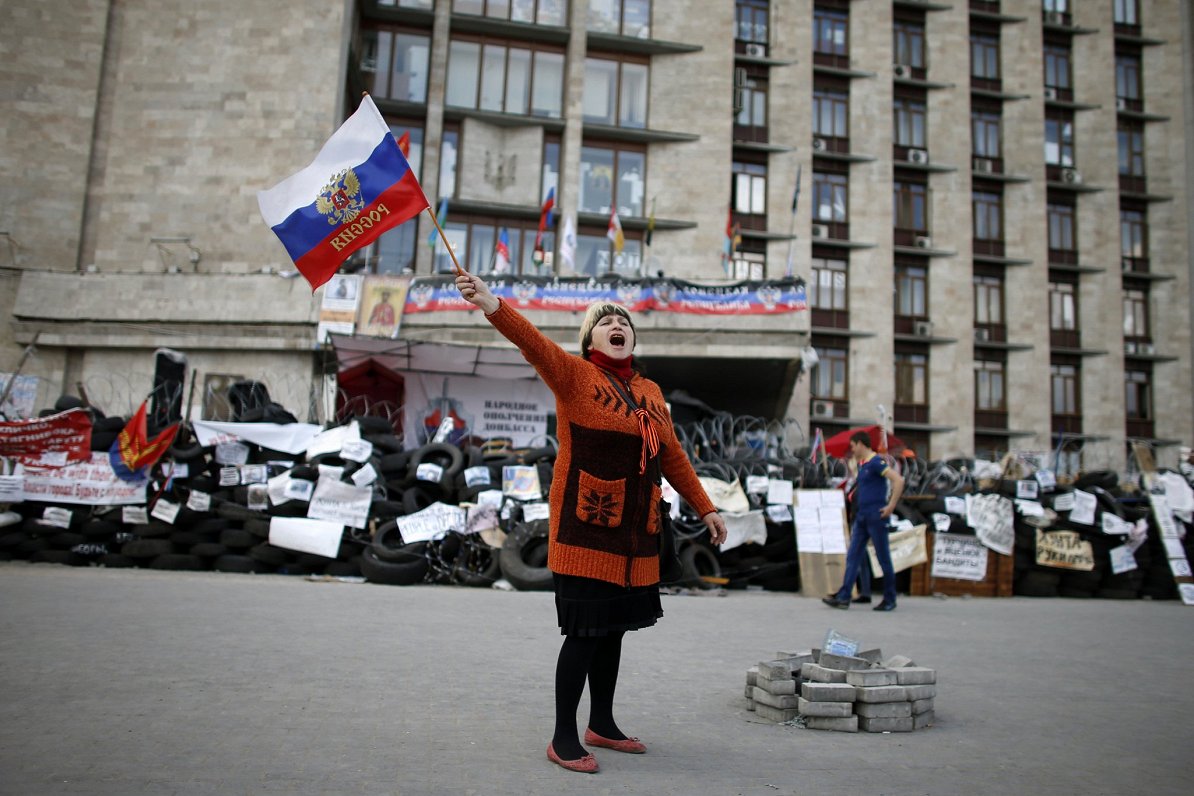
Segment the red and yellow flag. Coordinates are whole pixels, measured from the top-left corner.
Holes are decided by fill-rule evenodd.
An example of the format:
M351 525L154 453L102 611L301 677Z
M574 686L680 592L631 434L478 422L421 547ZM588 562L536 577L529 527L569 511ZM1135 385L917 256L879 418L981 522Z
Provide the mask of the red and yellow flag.
M110 450L109 457L113 469L122 480L131 481L144 480L146 476L143 471L157 462L166 452L172 444L179 429L179 423L173 424L162 431L152 440L147 439L147 401L143 401L139 408L119 434Z

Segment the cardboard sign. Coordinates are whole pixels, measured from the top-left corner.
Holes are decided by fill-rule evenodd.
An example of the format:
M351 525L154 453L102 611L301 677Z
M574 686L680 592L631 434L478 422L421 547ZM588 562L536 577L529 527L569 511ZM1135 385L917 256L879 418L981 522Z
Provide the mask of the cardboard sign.
M1056 531L1046 532L1039 529L1036 532L1036 563L1042 566L1081 571L1092 571L1095 565L1092 543L1083 540L1077 531Z
M890 533L888 538L893 570L897 573L928 561L925 536L927 526L922 524L911 528ZM868 542L867 548L873 572L881 572L881 567L874 548L873 543Z
M946 578L973 581L984 581L988 566L988 550L977 538L963 535L951 534L947 535L935 534L933 543L934 551L930 573L932 578Z

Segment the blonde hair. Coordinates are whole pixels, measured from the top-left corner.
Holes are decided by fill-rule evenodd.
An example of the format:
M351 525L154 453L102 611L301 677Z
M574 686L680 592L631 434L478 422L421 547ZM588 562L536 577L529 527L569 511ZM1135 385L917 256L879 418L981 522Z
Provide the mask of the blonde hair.
M611 315L618 315L622 317L629 323L631 328L635 333L635 343L637 343L637 332L629 312L624 306L611 302L596 302L588 307L580 329L579 339L581 356L587 360L589 356L589 346L592 341L592 330L602 318Z

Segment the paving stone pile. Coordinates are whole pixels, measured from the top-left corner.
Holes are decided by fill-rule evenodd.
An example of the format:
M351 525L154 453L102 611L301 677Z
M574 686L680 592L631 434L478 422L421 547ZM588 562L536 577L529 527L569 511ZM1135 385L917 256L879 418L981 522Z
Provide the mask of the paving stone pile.
M863 651L854 656L838 655L813 649L800 652L778 652L775 660L763 661L747 670L745 694L749 710L770 721L795 723L810 729L850 732L907 732L931 726L934 720L934 702L936 694L936 670L916 665L908 656L896 655L886 659L879 648Z

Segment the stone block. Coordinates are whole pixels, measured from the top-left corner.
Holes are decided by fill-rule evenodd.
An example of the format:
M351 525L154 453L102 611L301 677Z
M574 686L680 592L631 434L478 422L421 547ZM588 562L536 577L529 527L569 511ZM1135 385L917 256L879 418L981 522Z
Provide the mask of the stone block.
M855 703L855 713L861 717L874 718L908 718L912 716L912 703L905 701L903 702L868 703Z
M910 666L896 669L898 685L907 685L935 684L936 680L936 673L934 669L924 667Z
M859 720L857 716L851 715L847 717L831 717L809 716L805 718L805 726L809 729L850 732L858 732Z
M922 729L931 726L934 722L934 711L930 710L919 714L914 714L912 718L914 729Z
M747 699L753 699L753 691L756 686L754 686L749 683L746 683L744 695Z
M848 702L813 701L800 697L798 701L798 710L803 716L826 717L845 717L853 714L854 703Z
M873 664L877 665L881 664L883 659L881 649L877 648L868 650L857 652L857 657L870 661Z
M919 685L901 686L906 690L908 701L914 701L934 698L936 693L935 685L929 684L924 685Z
M906 656L900 655L896 655L882 662L883 668L901 668L916 665L912 659Z
M759 677L756 682L755 686L770 694L775 695L790 695L797 693L797 684L796 680L791 678L782 680L767 680Z
M761 704L780 709L794 709L798 707L798 702L799 698L793 694L789 695L778 695L772 694L757 686L753 689L752 698L756 704Z
M915 726L911 716L900 718L869 718L858 715L857 719L861 730L867 732L911 732Z
M912 713L914 716L922 713L934 711L934 698L925 698L909 702L912 708Z
M789 651L780 650L776 654L775 659L800 659L798 663L811 662L817 662L811 650ZM797 666L793 666L794 669L800 668Z
M827 668L845 670L854 670L870 668L871 662L860 657L839 655L828 653L822 653L817 663L821 666Z
M903 686L893 685L886 686L864 687L856 687L856 701L867 703L879 703L908 701L907 688Z
M844 670L830 669L814 663L806 663L801 666L800 675L804 680L821 683L846 683L846 673Z
M786 709L776 708L756 701L755 706L756 715L775 722L787 722L797 717L798 713L796 708Z
M776 660L761 662L758 665L758 672L760 677L768 679L789 679L793 676L793 672L799 670L804 661L797 661L796 658L784 658Z
M811 702L821 701L832 702L855 702L857 689L844 683L834 683L804 682L801 687L801 696Z
M896 670L884 669L870 669L866 670L852 670L847 672L846 682L851 685L867 687L893 685L898 684Z
M758 666L752 666L747 670L746 677L746 684L749 686L753 686L757 684Z

